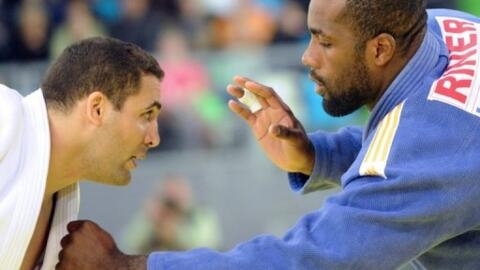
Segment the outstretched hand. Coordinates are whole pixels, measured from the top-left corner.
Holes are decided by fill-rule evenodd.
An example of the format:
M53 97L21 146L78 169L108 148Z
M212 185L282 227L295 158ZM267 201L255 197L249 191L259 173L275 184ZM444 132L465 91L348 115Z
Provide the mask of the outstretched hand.
M236 99L228 102L230 110L245 120L250 127L256 139L267 156L271 161L281 169L288 172L300 172L310 176L313 169L314 159L314 150L301 123L298 121L291 110L283 101L273 89L243 77L237 76L233 80L233 84L227 85L227 92ZM252 113L249 108L237 100L243 96L244 92L243 88L247 89L254 94L255 94L261 106L261 110Z
M98 226L96 223L86 220L71 221L67 226L68 234L62 238L61 243L62 249L59 255L59 262L56 266L56 270L71 269L79 270L96 269L100 270L115 269L121 269L130 270L137 269L141 270L146 269L146 256L130 256L123 253L118 249L111 235Z

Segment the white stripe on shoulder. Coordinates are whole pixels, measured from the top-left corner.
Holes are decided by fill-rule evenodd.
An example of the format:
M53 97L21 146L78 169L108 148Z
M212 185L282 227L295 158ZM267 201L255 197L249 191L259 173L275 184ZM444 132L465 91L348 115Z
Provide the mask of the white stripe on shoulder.
M400 117L404 103L401 103L385 116L379 124L375 133L373 139L361 164L359 174L363 176L380 176L386 179L385 170L386 165L393 141L400 121Z

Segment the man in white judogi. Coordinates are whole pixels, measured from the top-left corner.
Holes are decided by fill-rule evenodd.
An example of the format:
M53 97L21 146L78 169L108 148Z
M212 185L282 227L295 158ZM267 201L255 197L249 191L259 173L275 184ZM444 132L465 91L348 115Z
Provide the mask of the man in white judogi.
M67 48L48 71L40 89L25 97L4 85L0 85L0 269L54 269L61 249L60 241L66 233L66 224L77 218L79 206L78 180L86 179L106 184L125 185L131 180L130 171L136 167L136 160L145 157L148 149L157 145L159 141L157 118L160 111L160 82L163 77L163 72L154 58L135 45L108 38L97 37L82 41Z

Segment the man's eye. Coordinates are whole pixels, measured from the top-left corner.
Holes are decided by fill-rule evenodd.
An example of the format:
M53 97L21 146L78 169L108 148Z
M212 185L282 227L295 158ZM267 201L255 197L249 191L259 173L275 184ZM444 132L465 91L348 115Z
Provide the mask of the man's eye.
M152 112L154 111L149 111L145 113L144 116L147 121L149 121L153 120L154 113Z
M319 42L320 46L327 48L331 47L331 43L325 42L320 42L320 44Z

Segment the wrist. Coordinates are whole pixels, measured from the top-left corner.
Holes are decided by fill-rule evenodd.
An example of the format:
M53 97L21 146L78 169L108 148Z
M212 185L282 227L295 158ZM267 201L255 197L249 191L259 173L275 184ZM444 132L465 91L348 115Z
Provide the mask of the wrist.
M122 264L116 269L127 270L146 270L147 268L147 256L145 255L125 255L122 259L117 262L117 263Z

